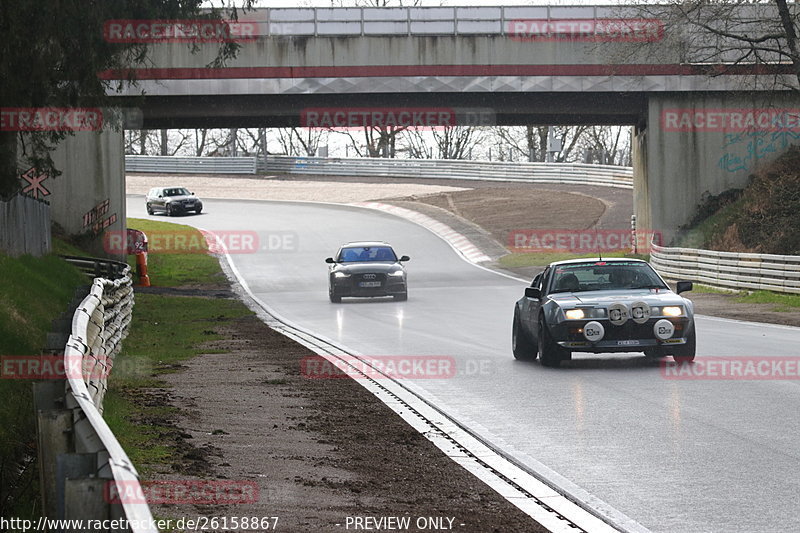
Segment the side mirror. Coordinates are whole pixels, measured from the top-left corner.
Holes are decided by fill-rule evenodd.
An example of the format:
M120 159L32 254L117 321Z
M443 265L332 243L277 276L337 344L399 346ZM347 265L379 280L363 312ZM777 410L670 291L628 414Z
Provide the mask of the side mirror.
M196 194L194 192L190 192L190 195L194 196Z
M541 291L539 288L533 287L526 287L525 292L525 296L529 298L538 299L542 298L541 297Z
M329 257L325 259L325 262L329 264L333 264L337 262L331 257Z
M681 294L682 292L691 291L693 290L693 282L689 281L678 281L677 283L676 292L677 294Z
M400 257L399 262L409 261L410 259L410 257L406 255L404 255Z
M158 198L163 198L163 196L164 195L160 194L159 193Z

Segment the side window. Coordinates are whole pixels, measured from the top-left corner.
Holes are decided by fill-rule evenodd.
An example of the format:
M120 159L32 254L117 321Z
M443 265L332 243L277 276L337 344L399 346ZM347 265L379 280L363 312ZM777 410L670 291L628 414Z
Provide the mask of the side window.
M541 273L540 284L541 282L541 291L543 295L546 294L550 281L552 270L548 267L545 271Z

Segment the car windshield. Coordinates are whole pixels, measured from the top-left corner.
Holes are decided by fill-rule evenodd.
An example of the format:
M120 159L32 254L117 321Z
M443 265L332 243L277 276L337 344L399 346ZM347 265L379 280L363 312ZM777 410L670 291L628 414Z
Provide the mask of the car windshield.
M169 188L163 190L163 196L187 196L191 194L187 189L183 188Z
M622 290L649 289L653 288L664 289L668 288L658 276L649 264L640 262L612 262L596 261L598 262L557 265L554 269L551 293L564 292L577 292L601 290Z
M395 262L397 258L392 248L388 246L359 247L348 247L341 250L338 260L340 262L357 262L382 261Z

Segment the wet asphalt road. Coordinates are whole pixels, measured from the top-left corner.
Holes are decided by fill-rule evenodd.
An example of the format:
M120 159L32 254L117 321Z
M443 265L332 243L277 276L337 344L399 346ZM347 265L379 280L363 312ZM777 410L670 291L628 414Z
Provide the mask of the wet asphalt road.
M362 354L447 356L456 359L457 373L413 380L413 386L442 408L532 469L556 471L567 490L585 490L614 513L621 513L654 532L735 532L800 531L800 515L797 511L800 490L800 379L750 380L676 379L657 363L646 362L640 353L605 355L579 354L561 369L544 368L537 362L516 362L511 355L510 335L513 306L526 284L467 264L442 240L415 224L371 210L311 204L206 200L204 214L168 219L162 216L146 217L142 197L129 197L128 216L183 223L214 230L257 231L261 250L233 255L234 262L255 294L286 318ZM390 241L399 254L409 254L409 301L397 302L387 299L328 301L326 257L333 255L340 243L362 239ZM710 357L777 357L782 364L800 355L800 329L698 317L698 363Z

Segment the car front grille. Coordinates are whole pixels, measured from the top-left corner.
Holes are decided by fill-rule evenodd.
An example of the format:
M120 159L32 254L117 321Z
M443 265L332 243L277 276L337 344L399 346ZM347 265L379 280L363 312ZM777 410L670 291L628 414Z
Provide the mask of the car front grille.
M362 274L355 275L355 282L381 282L382 285L385 284L386 278L386 274L376 273L366 273Z

